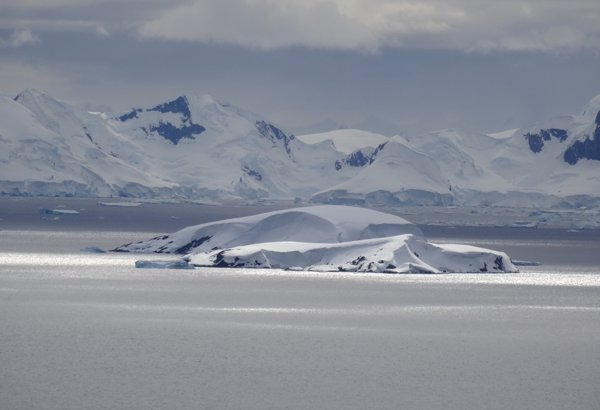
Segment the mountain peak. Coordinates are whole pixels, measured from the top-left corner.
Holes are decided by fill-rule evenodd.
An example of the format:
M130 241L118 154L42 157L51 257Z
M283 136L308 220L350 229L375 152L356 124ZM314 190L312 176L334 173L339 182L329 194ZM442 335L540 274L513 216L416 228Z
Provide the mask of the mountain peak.
M53 97L46 92L33 88L26 88L17 95L13 100L25 106L31 110L39 114L39 112L48 109L60 111L67 111L73 109L70 105Z
M39 100L48 101L57 104L64 105L54 98L47 93L38 89L34 88L26 88L23 90L13 98L13 100L22 104L27 105L36 101L41 101Z
M18 94L14 97L14 101L19 101L26 98L36 98L42 96L48 96L48 94L42 91L35 88L25 88Z
M194 93L183 93L180 95L164 99L165 103L158 104L155 108L168 106L172 109L181 108L185 105L201 108L211 106L228 107L228 105L220 102L217 98L210 94ZM182 112L180 111L168 111L171 112Z
M588 117L588 116L594 118L598 116L600 112L600 94L594 97L588 102L584 108L582 115Z
M184 96L180 96L175 99L156 106L147 110L148 111L156 111L162 113L169 113L182 114L182 119L185 121L190 119L191 115L189 108L188 98Z

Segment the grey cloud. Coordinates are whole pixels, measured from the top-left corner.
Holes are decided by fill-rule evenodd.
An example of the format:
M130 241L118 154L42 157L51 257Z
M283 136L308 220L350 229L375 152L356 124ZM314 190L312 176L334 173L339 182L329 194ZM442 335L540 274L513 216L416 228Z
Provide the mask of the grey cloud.
M242 0L223 0L218 2L200 1L168 10L157 18L143 24L140 29L140 34L145 37L162 37L166 39L235 44L266 49L270 49L298 45L321 48L364 48L376 45L376 35L364 25L357 24L353 16L344 14L334 2L308 0L304 2L294 1L265 0L250 2Z
M600 68L600 51L594 44L599 26L597 1L561 1L555 0L490 2L483 7L480 0L421 1L342 0L287 0L223 0L214 2L147 0L22 0L9 2L0 0L0 38L7 42L15 30L27 30L41 42L36 46L0 47L0 92L15 94L25 87L42 88L58 98L126 111L133 106L153 104L183 93L210 93L223 100L259 113L293 132L310 123L346 124L383 132L415 134L448 127L479 131L493 131L520 126L556 115L577 112L589 98L600 92L596 82ZM180 27L165 24L170 16ZM189 16L182 20L181 10L189 10ZM197 18L200 9L207 15Z
M157 17L142 24L139 31L142 36L201 42L217 42L269 49L298 45L317 48L364 49L375 50L385 47L397 47L483 51L505 50L518 51L546 51L600 47L600 3L587 0L573 0L568 2L553 0L486 2L467 0L411 0L401 1L379 0L223 0L219 1L198 0L166 10Z
M141 24L155 17L166 10L185 3L189 0L174 0L167 2L163 0L55 0L51 1L41 0L21 0L12 2L0 2L0 29L12 29L25 27L35 31L91 32L104 37L110 33L130 30L135 31Z
M171 0L20 0L0 3L0 28L8 29L27 28L36 32L40 30L90 31L100 35L125 31L137 33L142 39L161 39L202 43L228 44L268 50L299 46L310 48L379 51L388 47L414 49L444 49L483 52L506 51L554 51L586 49L600 49L600 3L596 0L506 0L499 2L476 0Z
M17 28L5 39L0 38L0 48L7 47L13 48L17 48L22 46L35 44L39 42L38 37L27 28Z
M91 32L101 36L108 36L109 32L103 25L92 21L63 20L57 19L43 19L27 20L22 20L0 21L0 27L4 28L21 27L28 27L25 29L15 29L15 32L20 32L31 33L30 28L40 31L62 31L66 32L81 31Z

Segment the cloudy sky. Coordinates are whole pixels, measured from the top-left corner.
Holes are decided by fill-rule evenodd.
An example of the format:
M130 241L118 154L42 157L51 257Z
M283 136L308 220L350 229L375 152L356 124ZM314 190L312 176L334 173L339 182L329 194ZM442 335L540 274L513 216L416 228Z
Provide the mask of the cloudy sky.
M0 93L15 94L25 87L39 88L56 97L102 109L125 110L133 106L146 106L183 93L210 93L225 101L256 112L292 131L343 126L361 127L389 134L416 134L446 128L491 132L530 124L555 115L577 113L590 98L600 93L600 2L596 0L399 0L0 0Z

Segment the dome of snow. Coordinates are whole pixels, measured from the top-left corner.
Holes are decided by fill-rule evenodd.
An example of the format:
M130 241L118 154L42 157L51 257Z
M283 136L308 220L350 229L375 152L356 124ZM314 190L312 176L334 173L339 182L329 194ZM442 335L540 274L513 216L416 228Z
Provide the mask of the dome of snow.
M144 252L184 254L258 243L288 241L318 243L336 243L408 234L423 237L422 232L417 226L400 217L364 208L336 205L321 205L278 211L202 224L185 228L171 235L165 235L137 243L125 245L116 249L117 251L132 252Z

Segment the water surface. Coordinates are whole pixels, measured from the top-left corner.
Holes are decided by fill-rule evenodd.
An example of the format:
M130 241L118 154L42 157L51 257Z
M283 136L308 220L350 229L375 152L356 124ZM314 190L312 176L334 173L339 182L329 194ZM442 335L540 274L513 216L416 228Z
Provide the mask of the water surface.
M170 270L134 269L135 255L118 253L92 254L79 251L92 245L106 249L173 229L153 222L151 210L144 218L94 229L66 219L44 220L42 229L32 223L41 216L27 214L26 225L14 219L0 233L0 408L12 409L245 409L366 408L389 409L589 409L600 408L600 275L597 240L584 236L570 237L546 235L505 237L506 231L445 229L430 233L432 240L468 243L506 250L522 259L542 261L542 266L524 268L518 274L473 274L403 275L291 272L276 270L218 269ZM143 259L166 259L168 255L144 255ZM124 218L115 210L114 221ZM89 224L96 224L91 212Z

